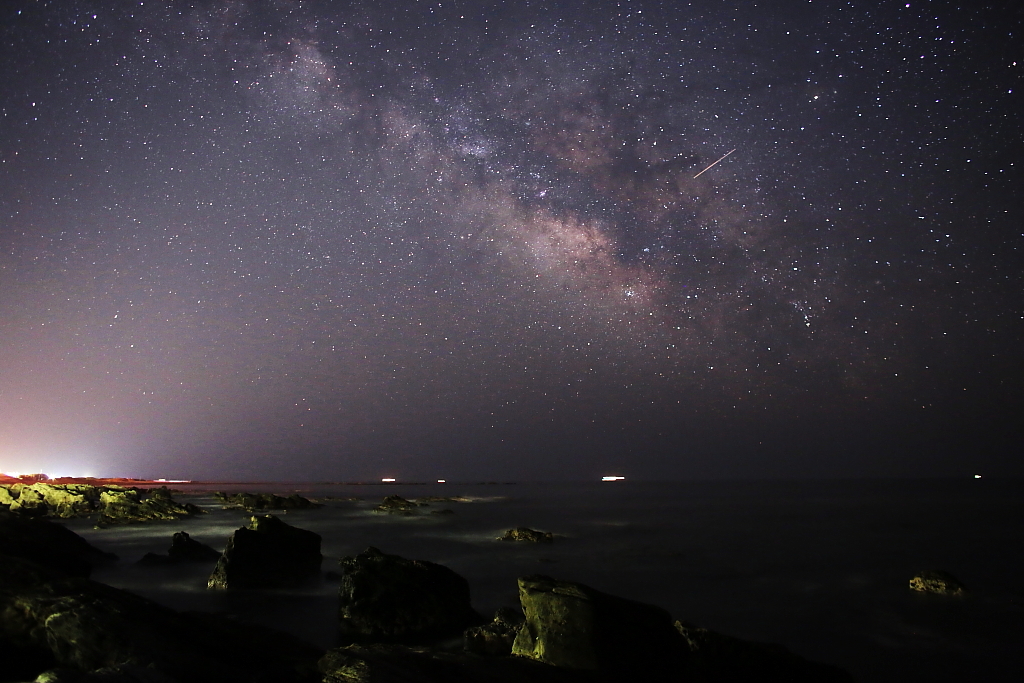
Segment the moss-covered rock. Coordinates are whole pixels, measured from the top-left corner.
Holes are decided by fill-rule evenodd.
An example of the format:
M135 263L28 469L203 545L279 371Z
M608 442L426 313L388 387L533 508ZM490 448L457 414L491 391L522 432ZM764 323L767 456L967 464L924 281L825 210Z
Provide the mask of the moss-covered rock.
M910 579L909 586L910 590L946 595L964 595L967 589L958 579L948 572L937 570L925 570L918 573Z
M270 493L235 493L215 492L215 497L222 503L228 506L238 507L250 512L277 510L311 509L321 506L296 493L285 497Z
M542 543L551 543L554 539L553 533L539 531L525 527L520 527L508 530L497 540L513 542Z

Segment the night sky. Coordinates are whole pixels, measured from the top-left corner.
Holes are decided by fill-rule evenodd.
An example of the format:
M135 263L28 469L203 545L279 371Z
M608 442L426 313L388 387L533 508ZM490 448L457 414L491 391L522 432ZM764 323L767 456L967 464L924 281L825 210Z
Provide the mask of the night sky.
M634 478L1020 475L1024 392L1023 14L1018 3L840 2L548 2L16 1L0 9L0 471L79 475L254 480L500 480L589 479L612 473Z

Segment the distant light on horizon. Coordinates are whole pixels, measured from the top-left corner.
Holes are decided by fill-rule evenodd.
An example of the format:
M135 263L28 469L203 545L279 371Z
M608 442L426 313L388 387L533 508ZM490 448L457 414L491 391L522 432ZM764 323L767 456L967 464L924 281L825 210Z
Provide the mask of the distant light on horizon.
M625 480L625 476L605 476L600 480L605 481L618 481Z
M446 483L446 480L444 479L439 479L438 478L437 483Z
M975 474L974 477L975 479L979 479L983 477L982 476L981 474Z
M392 483L396 482L396 478L382 478L381 482L386 483Z

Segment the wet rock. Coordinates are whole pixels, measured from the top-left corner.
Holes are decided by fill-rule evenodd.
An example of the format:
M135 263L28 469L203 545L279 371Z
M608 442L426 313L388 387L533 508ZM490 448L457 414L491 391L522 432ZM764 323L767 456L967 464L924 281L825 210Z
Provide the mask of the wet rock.
M322 559L321 550L321 537L316 533L291 526L273 515L253 516L249 526L236 530L229 539L208 582L208 589L244 588L249 589L290 587L302 584L319 575Z
M250 512L273 510L285 510L308 509L320 507L321 506L298 494L292 494L286 497L279 496L271 493L243 493L231 494L217 491L214 496L224 504L242 508Z
M411 515L417 513L420 504L403 498L397 495L392 495L384 498L382 503L374 508L373 511L381 514Z
M658 607L605 594L582 584L558 580L542 575L520 577L518 584L525 622L515 639L511 653L560 667L599 671L612 675L659 676L679 669L684 662L687 652L668 612Z
M926 570L918 573L910 579L909 588L916 591L948 595L963 595L966 591L966 587L957 579L947 572L939 570Z
M28 518L0 509L0 555L26 559L44 567L74 576L88 577L96 564L117 559L115 555L101 551L67 528L46 519Z
M841 668L806 660L778 644L756 642L743 640L677 621L674 626L683 638L688 652L685 680L716 682L751 681L785 681L793 683L853 683L853 678Z
M481 620L471 606L468 582L449 568L428 561L414 560L386 554L372 546L359 555L343 558L340 562L340 584L339 629L341 634L355 640L387 640L422 641L461 633L465 628Z
M516 636L524 623L525 619L521 609L515 608L499 608L496 613L492 622L467 629L464 633L464 650L477 655L492 656L510 656Z
M553 542L553 534L550 532L543 532L524 527L507 530L499 540L504 541L538 543L549 543Z
M31 675L44 674L49 680L74 681L76 672L83 681L159 683L170 680L206 683L273 681L300 683L316 681L315 663L323 652L286 635L253 626L236 623L211 614L181 614L133 594L81 578L69 577L19 558L7 557L0 564L0 649L18 662L31 660L35 670Z

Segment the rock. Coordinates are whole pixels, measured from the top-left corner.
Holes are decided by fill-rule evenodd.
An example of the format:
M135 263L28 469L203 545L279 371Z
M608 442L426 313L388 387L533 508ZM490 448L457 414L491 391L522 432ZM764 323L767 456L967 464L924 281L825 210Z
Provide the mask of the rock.
M409 515L415 514L418 510L419 504L415 502L407 500L397 495L392 495L384 498L382 503L373 509L374 512L386 514Z
M752 681L785 681L795 683L853 683L853 678L841 668L806 660L777 644L746 641L677 621L674 626L682 636L689 652L685 680L693 680L715 682Z
M521 609L505 608L499 608L496 613L492 622L487 624L471 627L464 632L464 650L477 655L492 656L510 656L516 636L524 623L525 619Z
M549 543L553 542L553 534L550 532L543 532L524 527L507 530L499 540L504 541L540 543Z
M243 493L231 494L217 491L214 495L224 504L240 507L250 512L273 510L311 509L321 506L297 494L284 497L269 493Z
M65 518L100 515L100 525L105 525L161 519L175 519L200 513L201 509L191 504L182 505L175 502L166 487L145 490L117 487L99 487L86 484L53 484L37 482L30 484L16 484L0 486L0 503L9 507L10 511L26 516L45 516Z
M167 554L146 553L137 563L152 566L162 566L176 564L182 562L215 562L221 557L221 553L212 548L189 537L185 531L175 533L172 537L172 544Z
M168 551L168 555L173 561L190 562L206 562L217 561L222 553L209 546L191 538L188 533L181 531L172 535L172 544Z
M447 567L427 561L413 560L386 554L371 546L360 555L343 558L340 562L340 583L339 630L342 635L353 639L422 641L461 633L465 628L480 621L480 616L471 608L469 587L466 580Z
M98 681L152 683L171 681L203 683L274 681L301 683L316 681L315 663L323 652L289 636L209 614L182 614L122 590L81 578L68 577L20 558L6 557L0 563L0 650L6 649L4 663L6 676L9 662L16 661L24 668L34 668L30 675L45 673L48 680L73 681Z
M966 591L966 587L952 575L944 571L938 570L926 570L918 573L909 581L909 588L916 591L948 595L963 595Z
M117 559L115 555L101 551L90 544L84 539L65 527L45 519L28 518L0 509L0 555L24 558L44 567L74 576L88 577L96 564Z
M213 573L208 580L208 588L215 589L240 588L254 589L261 588L281 588L299 585L319 575L322 558L321 551L321 537L316 533L291 526L272 515L252 517L249 526L236 530L229 539Z
M658 676L679 669L684 662L687 650L668 612L658 607L605 594L582 584L556 580L547 576L535 575L518 579L520 599L526 621L515 638L512 654L530 658L559 667L600 671L607 674L647 677Z
M99 501L103 504L102 513L98 525L103 526L155 520L174 520L202 513L201 509L192 504L180 504L173 500L169 491L165 486L142 492L136 489L107 489L101 492Z

